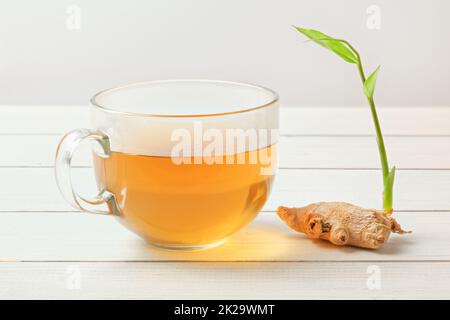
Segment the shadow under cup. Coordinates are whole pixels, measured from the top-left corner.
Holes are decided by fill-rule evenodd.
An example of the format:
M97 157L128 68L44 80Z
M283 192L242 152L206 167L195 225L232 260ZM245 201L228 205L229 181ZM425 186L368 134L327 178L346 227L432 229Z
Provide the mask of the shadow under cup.
M93 206L108 204L108 212L116 216L126 226L153 244L164 248L192 250L211 247L220 244L229 236L250 222L262 208L269 195L276 168L278 117L278 97L273 91L254 85L220 81L192 80L173 80L141 83L110 89L99 93L92 98L92 117L93 131L88 131L101 137L92 137L102 145L102 152L94 152L94 164L97 183L100 194L95 200L89 200L79 197L77 207L86 209L83 203Z

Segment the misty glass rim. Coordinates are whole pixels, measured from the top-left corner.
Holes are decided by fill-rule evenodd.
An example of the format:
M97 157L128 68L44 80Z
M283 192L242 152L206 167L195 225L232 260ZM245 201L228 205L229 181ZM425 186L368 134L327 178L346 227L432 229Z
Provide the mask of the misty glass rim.
M170 80L159 80L135 82L116 86L97 92L90 100L92 106L109 113L121 114L130 116L141 117L168 118L186 118L209 117L230 115L248 112L250 112L272 106L274 104L279 101L279 95L273 90L259 85L248 83L223 80L193 79L174 79ZM234 111L216 113L180 114L169 115L163 114L140 113L136 112L123 111L108 107L97 102L98 98L105 94L115 91L137 86L170 83L178 83L207 83L238 86L256 89L269 94L270 96L269 102L255 106L247 106Z

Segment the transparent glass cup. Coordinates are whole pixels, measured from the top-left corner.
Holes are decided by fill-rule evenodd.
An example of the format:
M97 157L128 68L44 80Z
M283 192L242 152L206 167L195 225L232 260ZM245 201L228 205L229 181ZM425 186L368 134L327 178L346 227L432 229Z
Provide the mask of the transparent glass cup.
M88 212L115 216L120 222L152 244L165 248L187 250L207 248L221 244L229 236L250 222L262 208L268 198L276 169L279 106L277 94L271 90L253 85L222 81L198 80L170 80L139 83L109 89L96 94L91 100L92 128L71 131L62 138L57 150L55 170L57 183L62 194L73 207ZM89 199L76 192L72 186L70 169L71 159L78 145L85 140L91 140L97 143L97 147L92 149L94 168L99 194Z

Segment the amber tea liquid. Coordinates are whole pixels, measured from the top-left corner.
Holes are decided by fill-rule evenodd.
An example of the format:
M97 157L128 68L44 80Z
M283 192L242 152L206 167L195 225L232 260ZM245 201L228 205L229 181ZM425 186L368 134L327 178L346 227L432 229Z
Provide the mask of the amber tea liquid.
M134 155L114 151L107 159L94 155L97 181L100 190L106 189L115 194L120 209L123 215L121 221L130 228L151 242L163 246L199 246L221 242L250 221L261 209L269 194L274 175L261 174L263 169L268 166L260 161L249 161L258 157L257 152L264 152L275 162L276 144L262 149L233 155L235 159L244 157L246 163L227 163L224 155L206 159L200 164L192 158L191 164L176 164L171 157Z

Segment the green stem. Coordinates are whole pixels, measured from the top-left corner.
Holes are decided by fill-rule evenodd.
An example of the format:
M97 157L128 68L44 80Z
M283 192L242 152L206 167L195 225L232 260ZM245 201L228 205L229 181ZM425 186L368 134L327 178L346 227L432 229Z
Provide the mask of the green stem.
M389 167L386 150L382 133L375 105L374 98L367 98L369 103L373 121L375 128L376 133L377 141L381 163L383 180L384 189L383 194L383 210L392 210L392 188L393 184L389 183L388 179L389 177ZM359 54L355 50L358 60L358 64L357 64L359 72L363 85L365 84L366 78L364 72Z
M383 182L385 183L389 173L389 167L386 152L384 141L375 105L373 98L367 98L369 103L376 132L377 140L382 168L383 178ZM363 85L364 85L366 79L360 58L358 57L359 62L358 64L358 68Z

